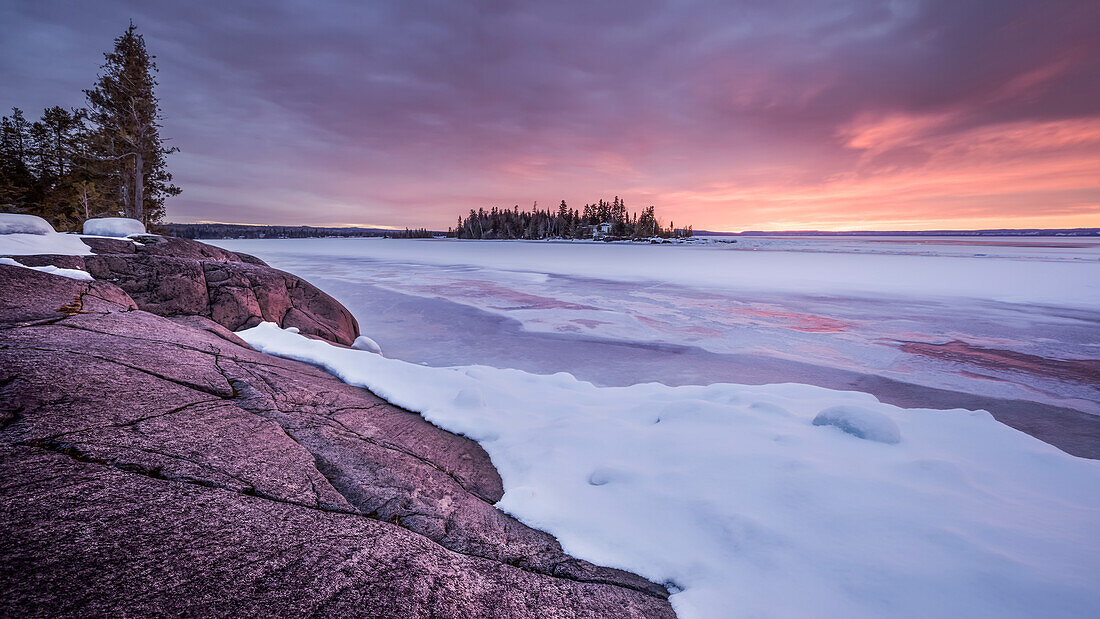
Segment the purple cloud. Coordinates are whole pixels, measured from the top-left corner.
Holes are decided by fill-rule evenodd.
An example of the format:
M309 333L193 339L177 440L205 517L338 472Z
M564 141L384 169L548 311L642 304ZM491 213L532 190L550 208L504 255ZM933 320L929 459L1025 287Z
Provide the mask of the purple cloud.
M1077 221L1100 226L1099 183L1067 171L1100 157L1100 139L1064 150L1062 186L1019 186L1028 208L998 207L993 185L982 200L982 178L998 163L997 150L970 161L954 150L956 143L1029 132L1030 141L1008 143L1017 157L1047 163L1050 148L1036 155L1037 127L1069 128L1086 137L1100 118L1100 6L1087 2L682 2L391 2L276 2L224 4L119 2L0 4L0 16L12 34L0 42L0 105L36 110L49 104L78 105L110 41L133 17L159 61L166 134L183 150L170 163L185 193L169 202L169 219L444 227L470 206L586 201L619 193L634 207L653 202L668 216L714 229L841 221L839 190L863 179L889 196L893 184L920 173L949 178L951 166L973 166L956 204L967 204L967 221ZM926 204L929 223L951 220L952 183L941 192L929 187L913 199ZM889 209L878 213L869 197L858 220L899 221Z

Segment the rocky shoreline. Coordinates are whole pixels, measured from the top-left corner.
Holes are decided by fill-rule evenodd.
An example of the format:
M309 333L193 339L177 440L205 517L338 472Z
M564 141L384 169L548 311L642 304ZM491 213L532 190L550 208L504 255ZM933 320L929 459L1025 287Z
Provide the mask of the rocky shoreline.
M0 265L0 520L6 534L0 541L0 616L199 615L347 615L375 617L673 617L666 588L634 575L567 556L553 537L523 524L492 506L503 494L499 475L480 446L312 366L255 352L231 331L270 321L340 345L350 345L360 333L353 316L324 292L255 258L186 240L150 236L132 240L86 238L93 256L17 256L20 264L86 269L96 280L80 281L15 266Z

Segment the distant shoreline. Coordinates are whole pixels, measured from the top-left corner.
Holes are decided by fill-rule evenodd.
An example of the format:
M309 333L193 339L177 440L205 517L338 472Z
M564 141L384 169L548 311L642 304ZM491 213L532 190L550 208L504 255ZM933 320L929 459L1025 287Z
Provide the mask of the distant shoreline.
M352 227L281 226L257 224L188 224L166 223L159 227L169 235L195 239L277 238L321 238L334 237L349 238L402 236L405 231L382 228ZM1100 228L1074 228L1070 229L997 229L963 230L877 231L871 230L849 231L820 231L814 230L725 232L719 231L695 230L694 236L752 237L786 236L817 237L878 236L925 237L1100 237ZM430 236L446 236L446 231L427 230Z

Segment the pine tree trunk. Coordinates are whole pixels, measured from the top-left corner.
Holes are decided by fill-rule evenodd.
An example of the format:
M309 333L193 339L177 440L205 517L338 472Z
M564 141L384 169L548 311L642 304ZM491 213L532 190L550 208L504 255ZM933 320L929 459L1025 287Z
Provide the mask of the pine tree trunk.
M143 201L143 195L144 191L143 182L143 160L141 152L137 152L135 159L135 180L134 203L134 219L136 219L144 224Z

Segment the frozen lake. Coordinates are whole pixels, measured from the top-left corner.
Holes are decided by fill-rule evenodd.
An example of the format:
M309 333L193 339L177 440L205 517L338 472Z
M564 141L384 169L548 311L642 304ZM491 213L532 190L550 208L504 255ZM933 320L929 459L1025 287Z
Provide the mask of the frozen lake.
M686 619L737 616L908 617L942 616L1057 617L1095 616L1100 606L1093 576L1100 567L1100 462L1068 454L1003 424L1009 424L1077 455L1100 456L1096 396L1100 258L1095 242L972 243L849 239L757 239L743 242L672 246L573 243L355 239L219 241L314 281L346 304L386 355L341 348L265 323L238 333L258 350L313 363L484 446L501 475L506 493L496 506L558 538L568 553L600 564L627 569L668 586L675 611Z
M309 279L348 306L360 321L362 332L380 343L387 356L432 366L483 365L546 374L564 371L599 385L622 386L653 381L671 385L731 383L756 384L793 382L872 393L884 401L908 407L987 409L1001 420L1077 454L1100 458L1100 275L1100 240L1086 238L996 237L742 237L734 243L671 246L554 242L352 239L234 240L214 243L259 256L271 264Z

